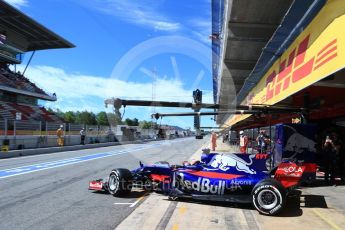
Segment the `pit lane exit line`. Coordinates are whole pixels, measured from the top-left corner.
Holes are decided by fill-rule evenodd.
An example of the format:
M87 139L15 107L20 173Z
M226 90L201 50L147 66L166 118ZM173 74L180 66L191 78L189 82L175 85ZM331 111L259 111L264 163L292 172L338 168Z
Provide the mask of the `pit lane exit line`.
M145 195L144 195L140 197L133 203L131 203L133 204L128 207L133 207L144 198Z
M117 151L111 151L103 153L92 154L84 156L79 157L69 158L61 160L30 165L13 168L8 169L0 170L0 179L26 174L39 171L65 166L99 159L107 157L120 155L146 149L153 148L178 142L185 141L186 139L176 140L167 142L157 143L146 146L137 147L125 150Z
M113 203L116 205L131 205L128 207L133 207L145 197L147 193L145 193L145 194L138 198L135 202L131 203Z

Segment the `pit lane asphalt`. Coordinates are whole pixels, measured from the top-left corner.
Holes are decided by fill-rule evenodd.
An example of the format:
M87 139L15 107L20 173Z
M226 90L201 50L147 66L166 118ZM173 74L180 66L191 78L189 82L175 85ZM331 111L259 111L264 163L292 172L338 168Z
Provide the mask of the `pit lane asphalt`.
M139 160L145 163L153 163L157 161L167 161L174 164L178 164L188 159L206 140L196 140L192 137L165 141L151 142L144 144L135 144L57 153L15 158L0 160L0 171L10 169L67 159L98 153L108 152L127 151L119 155L114 155L79 163L52 168L34 172L30 172L0 179L0 203L1 229L113 229L136 208L126 204L113 204L116 203L133 203L143 196L143 192L133 192L130 197L116 198L107 194L98 193L87 190L88 182L93 179L106 178L112 168L126 168L133 169L138 167ZM147 149L131 151L141 147Z

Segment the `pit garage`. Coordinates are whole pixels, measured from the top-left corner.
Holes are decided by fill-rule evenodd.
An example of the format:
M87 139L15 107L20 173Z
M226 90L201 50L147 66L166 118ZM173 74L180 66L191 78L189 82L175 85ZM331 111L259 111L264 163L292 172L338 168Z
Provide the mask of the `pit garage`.
M292 113L278 114L245 115L221 115L217 116L218 125L235 130L264 127L281 123L309 123L316 124L318 128L315 134L320 151L325 138L335 131L339 137L344 135L345 106L344 101L345 97L344 78L345 56L344 38L340 32L345 24L345 17L344 13L345 1L333 1L317 0L310 1L228 1L228 7L223 9L225 17L220 20L214 16L214 28L223 28L218 31L212 31L219 36L213 43L213 49L219 53L219 59L214 60L214 66L219 67L213 71L215 101L221 105L223 110L227 110L238 104L247 105L262 105L304 109L303 114Z
M237 105L260 105L304 108L303 113L295 113L248 115L219 114L216 118L218 124L225 130L237 131L241 130L252 131L263 127L267 130L277 124L305 123L318 125L319 130L334 126L341 131L344 120L345 104L343 103L345 95L343 78L345 63L345 43L341 32L345 25L345 2L334 0L305 0L301 1L277 0L232 0L228 1L212 0L212 38L214 103L220 104L220 111L232 110ZM165 229L277 229L344 229L345 223L345 201L343 197L345 186L329 186L322 184L314 184L314 186L304 187L288 200L286 210L276 217L258 215L251 207L236 204L195 202L191 201L175 202L166 202L158 195L152 195L120 225L118 229L126 229L134 223L150 228ZM141 214L148 210L154 210L149 217ZM321 137L323 132L317 131Z

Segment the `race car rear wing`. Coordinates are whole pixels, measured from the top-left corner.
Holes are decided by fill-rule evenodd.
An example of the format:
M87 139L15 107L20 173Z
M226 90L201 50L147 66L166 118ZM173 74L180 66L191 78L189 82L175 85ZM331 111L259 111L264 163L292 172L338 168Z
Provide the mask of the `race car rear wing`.
M303 180L308 173L312 173L317 171L316 170L317 164L307 163L297 163L299 164L292 162L282 162L284 163L280 163L275 173L274 178L279 181L280 181L282 185L286 188L293 188L299 185Z

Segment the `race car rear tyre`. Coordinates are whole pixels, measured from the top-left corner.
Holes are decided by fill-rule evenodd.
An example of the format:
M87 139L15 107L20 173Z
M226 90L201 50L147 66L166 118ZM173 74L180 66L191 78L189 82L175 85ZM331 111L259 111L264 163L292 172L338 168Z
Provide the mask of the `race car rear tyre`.
M109 176L108 183L108 187L109 193L113 195L114 196L122 196L127 194L131 192L132 186L132 175L130 171L127 169L119 168L117 169L113 169Z
M255 207L261 214L268 215L275 215L277 214L284 208L286 200L286 193L285 189L281 184L280 182L274 179L270 178L266 179L265 179L260 182L253 188L252 193L253 203Z

